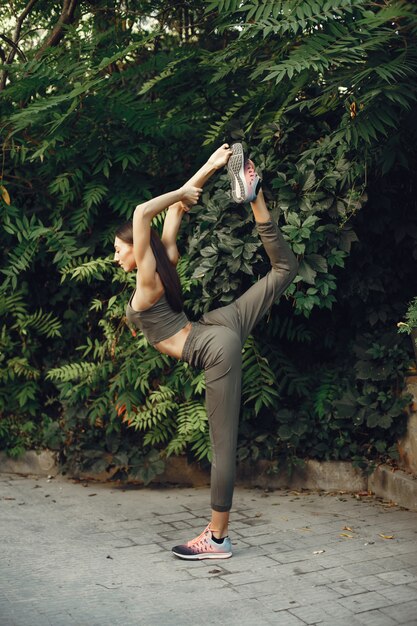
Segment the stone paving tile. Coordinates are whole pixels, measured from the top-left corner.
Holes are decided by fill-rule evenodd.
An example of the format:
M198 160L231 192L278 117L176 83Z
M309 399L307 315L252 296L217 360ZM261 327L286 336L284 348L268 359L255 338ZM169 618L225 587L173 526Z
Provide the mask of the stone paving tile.
M356 615L355 617L359 622L365 626L396 626L397 622L383 613L379 610L371 610Z
M417 582L417 576L410 573L404 569L402 570L398 570L389 572L385 572L377 575L377 577L394 585L404 585L404 584Z
M231 535L235 552L232 559L189 563L175 558L170 551L174 542L186 541L199 534L206 524L210 513L208 489L131 489L91 483L79 483L58 478L51 480L0 475L0 535L2 554L0 561L0 626L195 626L196 622L203 625L244 626L276 624L283 626L318 624L322 626L390 626L395 623L411 626L417 614L417 513L385 506L369 497L361 501L346 494L299 493L288 491L265 492L259 489L237 489L235 497L236 510L232 512ZM353 539L339 537L345 527L352 528ZM393 534L395 540L383 540L377 533Z
M349 596L365 592L362 586L356 583L356 580L349 579L337 583L332 583L328 584L329 588L335 591L342 596Z
M401 603L393 606L385 607L381 609L382 613L395 620L402 626L406 623L409 622L415 626L417 623L416 615L417 617L417 601L413 599L413 601Z
M391 587L390 583L379 578L378 575L371 575L367 576L360 576L354 578L355 582L363 589L370 591L378 590L383 594L385 594L386 589Z
M289 609L289 612L297 616L307 624L320 624L329 620L333 620L333 624L338 624L343 620L355 619L351 612L336 601L332 601L330 602L324 602L319 605L315 604L315 605L302 606Z
M349 572L351 576L361 576L374 575L388 571L404 568L404 563L399 559L393 557L380 559L376 558L372 561L368 560L361 562L352 563L348 564L344 564L344 568Z
M354 613L358 613L386 607L392 604L391 600L390 600L380 593L372 591L365 592L340 599L339 603L349 610Z
M402 602L408 602L413 600L417 600L417 589L412 587L411 585L397 585L386 588L379 592L382 593L387 599L391 600L392 604L396 604ZM416 625L417 623L417 615L416 617Z

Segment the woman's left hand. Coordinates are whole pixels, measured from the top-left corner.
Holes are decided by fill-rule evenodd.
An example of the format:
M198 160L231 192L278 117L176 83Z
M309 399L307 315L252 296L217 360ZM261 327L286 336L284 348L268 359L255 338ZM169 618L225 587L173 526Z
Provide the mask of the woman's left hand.
M192 206L197 203L202 192L202 188L196 187L192 185L187 184L180 188L181 197L181 201L187 205Z
M232 154L232 150L230 149L229 144L225 143L219 148L209 157L208 162L209 164L217 169L219 169L227 163L229 159Z
M179 212L185 213L189 212L190 208L190 207L186 205L183 201L179 201L173 204L168 207L170 209L175 210Z

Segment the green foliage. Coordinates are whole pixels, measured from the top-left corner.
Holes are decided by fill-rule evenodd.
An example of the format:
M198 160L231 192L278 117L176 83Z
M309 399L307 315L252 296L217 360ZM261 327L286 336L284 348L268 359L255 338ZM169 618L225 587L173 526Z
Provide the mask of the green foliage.
M256 416L262 408L266 409L275 407L279 398L279 394L277 391L277 382L275 374L269 365L268 359L261 354L257 345L253 337L249 337L245 345L242 362L243 368L243 377L242 381L243 393L243 400L245 404L250 403L254 410Z
M200 165L213 145L232 140L243 141L263 178L263 188L270 207L299 260L299 275L245 345L239 459L269 457L292 467L305 457L363 460L393 456L393 445L403 425L401 392L409 360L394 327L415 295L413 265L417 257L417 223L414 182L417 125L415 116L417 56L416 4L407 1L319 0L236 1L171 3L137 0L127 3L82 3L55 40L61 3L54 0L45 12L43 3L34 3L25 19L22 37L2 55L0 115L3 154L0 193L1 238L0 337L0 446L15 454L32 445L55 447L73 470L110 470L116 477L137 476L146 482L162 470L165 455L185 453L202 461L211 458L202 374L157 352L125 324L124 307L135 281L111 264L114 228L143 200L183 183ZM179 265L187 312L192 318L217 305L228 304L269 269L248 209L231 203L226 174L220 173L209 181L200 202L186 218L179 245L185 251ZM13 40L15 21L27 4L18 0L1 12L2 31Z
M405 322L399 322L398 325L399 332L404 333L411 334L412 330L417 328L417 296L409 304L405 316Z

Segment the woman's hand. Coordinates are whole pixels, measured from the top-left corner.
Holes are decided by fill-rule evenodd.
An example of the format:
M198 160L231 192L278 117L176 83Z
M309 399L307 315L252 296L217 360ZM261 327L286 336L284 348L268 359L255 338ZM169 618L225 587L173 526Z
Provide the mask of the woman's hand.
M181 214L189 212L190 208L190 207L186 205L183 201L178 201L169 206L168 209L175 211L176 211Z
M180 201L186 205L191 206L196 205L202 192L201 188L186 184L180 189L181 195L181 199Z
M207 163L216 169L219 169L226 165L232 153L232 151L229 146L229 144L225 143L219 148L210 156Z

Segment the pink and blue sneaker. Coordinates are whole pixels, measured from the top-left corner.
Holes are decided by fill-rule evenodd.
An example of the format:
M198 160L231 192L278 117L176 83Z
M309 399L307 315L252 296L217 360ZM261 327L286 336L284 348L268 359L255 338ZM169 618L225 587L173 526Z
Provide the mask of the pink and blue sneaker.
M251 202L255 200L261 185L261 180L256 171L253 162L245 158L242 144L236 143L231 146L232 152L227 165L228 172L231 182L231 187L233 200L237 203Z
M212 559L224 559L232 557L232 550L230 538L225 536L220 544L213 539L212 531L209 523L208 525L199 536L185 544L179 545L172 548L172 552L179 558L191 560Z

